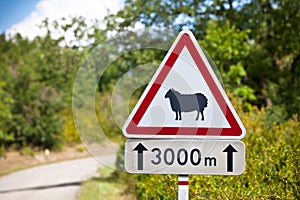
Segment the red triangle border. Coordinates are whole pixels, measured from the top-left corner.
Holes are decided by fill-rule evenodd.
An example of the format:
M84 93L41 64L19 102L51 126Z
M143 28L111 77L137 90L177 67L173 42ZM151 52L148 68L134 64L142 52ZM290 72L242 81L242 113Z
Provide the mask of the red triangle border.
M139 107L133 116L126 129L127 135L131 135L133 138L135 135L156 136L176 136L180 135L185 136L231 136L238 137L242 135L243 131L237 121L234 115L228 105L205 64L189 34L185 33L181 35L178 41L155 80ZM198 127L144 127L138 126L139 123L165 79L172 68L177 59L184 47L186 47L194 60L200 72L204 78L208 86L215 98L220 108L227 120L231 127L229 128L214 128L206 127L208 128Z

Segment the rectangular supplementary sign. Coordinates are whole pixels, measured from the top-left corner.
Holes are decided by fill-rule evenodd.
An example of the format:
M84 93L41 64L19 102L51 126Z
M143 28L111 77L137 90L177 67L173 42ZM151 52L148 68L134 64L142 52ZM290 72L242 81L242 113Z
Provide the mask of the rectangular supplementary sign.
M125 145L125 169L130 173L153 174L192 174L215 175L239 175L244 172L245 164L245 146L243 142L238 140L189 140L181 139L171 140L129 139Z

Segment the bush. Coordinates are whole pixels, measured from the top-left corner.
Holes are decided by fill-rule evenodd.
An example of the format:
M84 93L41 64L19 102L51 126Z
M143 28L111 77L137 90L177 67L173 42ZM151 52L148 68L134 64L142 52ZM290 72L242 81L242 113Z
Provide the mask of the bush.
M66 119L63 128L64 141L67 143L72 144L80 142L80 140L74 121L73 116L70 114L69 113L66 117Z
M300 199L300 141L298 132L300 128L300 123L297 116L285 121L277 121L270 125L268 120L272 117L265 108L259 109L253 106L249 112L243 112L241 103L235 101L233 105L239 105L237 110L247 130L247 135L243 140L246 146L246 168L244 173L239 176L200 176L190 175L190 187L189 191L191 199ZM177 175L133 175L136 182L136 194L139 199L177 199Z
M1 159L6 157L6 154L4 144L1 144L0 147L0 161Z

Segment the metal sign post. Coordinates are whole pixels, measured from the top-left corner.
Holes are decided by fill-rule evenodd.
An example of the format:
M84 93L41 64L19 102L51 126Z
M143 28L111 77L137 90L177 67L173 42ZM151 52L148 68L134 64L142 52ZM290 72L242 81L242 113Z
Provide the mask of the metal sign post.
M178 200L188 200L189 198L189 179L188 175L178 175Z

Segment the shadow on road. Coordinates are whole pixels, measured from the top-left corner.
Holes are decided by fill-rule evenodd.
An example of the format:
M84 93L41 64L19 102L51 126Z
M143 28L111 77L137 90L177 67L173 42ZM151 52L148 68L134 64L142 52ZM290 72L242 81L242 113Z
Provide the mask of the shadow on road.
M15 189L9 190L5 190L1 191L0 189L0 194L15 192L27 191L34 190L41 190L54 188L65 187L75 186L79 186L83 183L81 182L72 182L68 183L64 183L52 185L42 186L31 187L25 188Z

